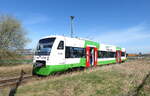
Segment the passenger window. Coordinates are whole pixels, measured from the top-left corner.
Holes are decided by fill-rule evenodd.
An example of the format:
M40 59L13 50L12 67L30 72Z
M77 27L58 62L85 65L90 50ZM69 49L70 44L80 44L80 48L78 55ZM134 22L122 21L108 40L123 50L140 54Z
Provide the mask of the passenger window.
M64 41L60 41L59 45L58 45L57 49L64 49Z
M66 46L66 48L65 55L66 53L65 58L85 58L85 48L76 47Z

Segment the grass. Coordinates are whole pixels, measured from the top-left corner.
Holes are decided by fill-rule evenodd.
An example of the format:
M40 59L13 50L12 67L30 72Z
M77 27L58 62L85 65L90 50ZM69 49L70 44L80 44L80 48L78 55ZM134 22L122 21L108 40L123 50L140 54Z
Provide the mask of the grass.
M16 96L118 96L127 95L134 90L141 84L143 79L150 70L150 62L146 60L139 60L137 61L132 61L121 64L115 64L111 66L104 66L91 69L85 70L81 72L75 72L71 74L62 75L51 79L47 78L43 80L33 80L33 81L19 87ZM139 91L139 96L150 96L150 77L145 81L145 85ZM9 88L4 88L6 89L1 89L0 92L4 95L2 96L7 96L8 94Z
M22 65L10 66L6 66L0 67L0 79L4 79L9 78L20 76L20 73L22 69L24 70L26 74L31 74L32 70L32 64L20 64Z
M13 66L23 64L31 64L33 61L33 56L31 55L22 55L16 54L12 56L10 55L11 56L6 56L0 57L0 67L7 66Z
M33 60L31 59L27 59L29 60L0 60L0 67L3 66L11 66L23 64L32 64Z

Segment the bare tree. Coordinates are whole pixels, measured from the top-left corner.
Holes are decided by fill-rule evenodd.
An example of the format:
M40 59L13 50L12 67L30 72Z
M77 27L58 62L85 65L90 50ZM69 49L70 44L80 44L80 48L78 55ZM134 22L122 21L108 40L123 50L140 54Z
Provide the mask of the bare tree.
M27 36L26 38L26 33L19 20L18 21L15 17L8 15L0 15L0 59L4 56L6 55L7 57L8 55L11 56L10 52L14 51L12 50L20 49L24 48L28 40Z

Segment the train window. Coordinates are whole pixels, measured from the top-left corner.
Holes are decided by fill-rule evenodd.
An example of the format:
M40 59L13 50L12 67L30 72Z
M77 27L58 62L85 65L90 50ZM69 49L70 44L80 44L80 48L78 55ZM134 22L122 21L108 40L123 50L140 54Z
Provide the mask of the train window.
M117 53L113 52L109 52L109 58L115 58L115 54Z
M103 58L107 58L107 52L105 51L101 51L101 57Z
M42 42L42 44L45 43L52 43L53 45L53 43L55 39L56 38L47 38L39 40L40 45Z
M125 56L125 52L123 52L122 51L121 56Z
M98 58L114 58L115 56L115 52L111 52L103 51L98 51Z
M53 46L51 45L43 45L43 48L51 48Z
M65 58L85 58L85 48L74 47L70 47L66 46L66 49L65 54L66 52Z
M101 51L98 51L98 58L102 58L102 56Z
M66 47L65 56L65 58L69 58L70 56L70 52L71 54L70 49L69 47Z
M98 58L102 58L102 56L101 51L98 51Z
M58 45L57 49L64 49L64 41L60 41L59 45Z
M106 58L107 56L105 55L107 55L106 51L98 51L98 58Z

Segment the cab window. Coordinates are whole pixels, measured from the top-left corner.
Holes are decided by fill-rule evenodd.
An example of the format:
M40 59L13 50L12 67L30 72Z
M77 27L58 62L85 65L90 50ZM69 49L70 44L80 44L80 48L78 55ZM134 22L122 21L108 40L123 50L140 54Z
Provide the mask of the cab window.
M64 41L60 41L58 46L57 49L62 50L64 49Z

